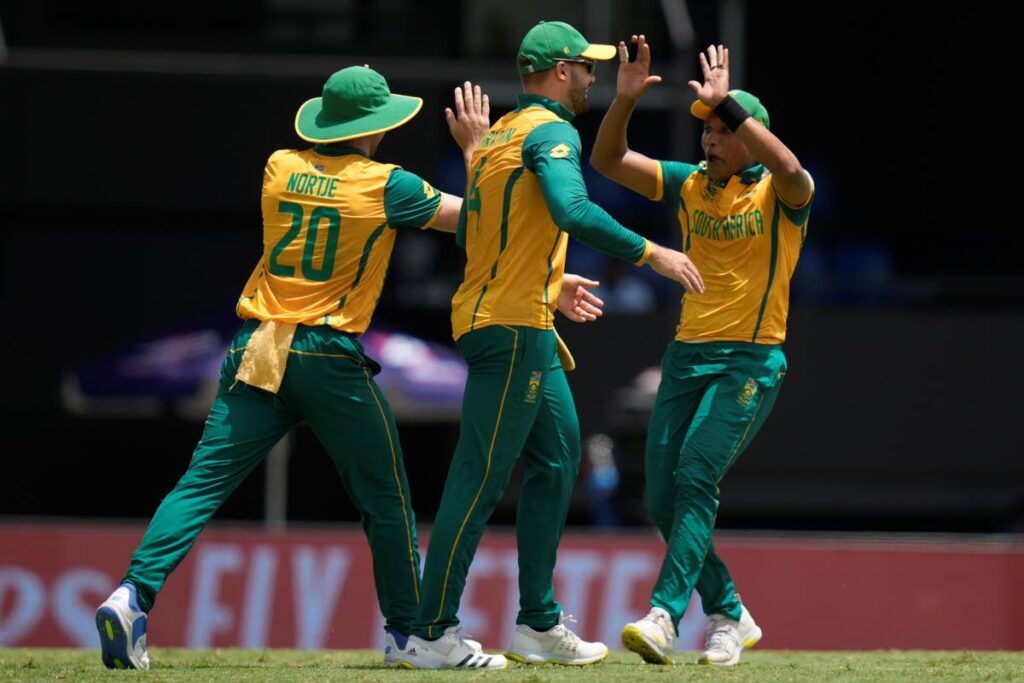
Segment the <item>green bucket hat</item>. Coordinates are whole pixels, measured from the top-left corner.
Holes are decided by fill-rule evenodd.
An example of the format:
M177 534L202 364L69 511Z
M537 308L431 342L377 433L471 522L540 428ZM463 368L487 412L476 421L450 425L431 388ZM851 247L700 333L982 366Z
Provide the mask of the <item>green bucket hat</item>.
M544 71L553 68L557 61L585 59L592 60L609 60L617 56L617 48L611 45L591 44L574 28L566 23L557 21L551 22L541 21L528 32L522 42L517 56L518 72L522 75Z
M422 105L422 98L392 94L384 77L368 67L353 66L341 70L330 76L324 85L322 97L310 99L299 108L295 121L295 128L298 135L305 140L318 143L331 143L387 131L402 125L418 113Z
M732 90L728 92L751 116L760 122L765 128L769 128L769 115L767 110L757 97L745 91L739 90ZM706 120L711 112L710 108L698 99L691 105L690 110L692 115L701 120Z

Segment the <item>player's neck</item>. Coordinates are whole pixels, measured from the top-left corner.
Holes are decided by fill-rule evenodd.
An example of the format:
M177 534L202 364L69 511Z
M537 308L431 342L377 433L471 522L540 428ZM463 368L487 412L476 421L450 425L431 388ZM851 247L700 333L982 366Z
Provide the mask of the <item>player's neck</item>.
M364 137L347 140L340 144L353 148L361 152L368 157L372 157L373 141L371 137Z
M549 81L536 86L524 88L524 91L528 94L544 97L559 104L569 112L575 114L572 104L568 96L568 92L563 89L552 87Z

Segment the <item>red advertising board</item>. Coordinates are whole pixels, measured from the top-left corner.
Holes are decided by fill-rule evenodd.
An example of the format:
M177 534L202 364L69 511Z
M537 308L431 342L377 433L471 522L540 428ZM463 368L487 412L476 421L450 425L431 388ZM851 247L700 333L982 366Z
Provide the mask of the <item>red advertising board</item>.
M766 633L761 647L792 649L1024 649L1024 631L1018 619L1024 611L1024 541L957 542L870 540L855 537L791 538L716 535L716 549L729 565L744 600ZM266 531L259 529L213 527L205 531L183 564L171 575L150 616L150 645L196 647L368 648L381 646L383 622L376 605L369 550L359 529ZM119 582L143 527L0 523L0 647L27 646L97 647L93 611ZM646 614L650 589L659 569L664 544L652 534L566 534L559 553L555 593L582 636L617 646L622 624ZM493 649L508 644L518 609L515 537L497 530L487 532L472 566L459 613L465 630ZM701 641L704 620L697 595L680 627L680 649L696 649Z

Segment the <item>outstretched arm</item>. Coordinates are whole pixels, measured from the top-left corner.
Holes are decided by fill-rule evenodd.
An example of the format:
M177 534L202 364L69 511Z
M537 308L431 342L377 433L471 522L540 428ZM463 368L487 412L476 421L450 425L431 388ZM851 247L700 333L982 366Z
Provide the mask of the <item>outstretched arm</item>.
M627 138L628 122L639 99L651 86L661 81L660 76L650 76L650 47L643 35L632 35L631 42L637 45L637 57L631 63L625 42L619 42L620 64L616 84L616 96L601 123L590 158L591 166L610 179L649 198L655 197L658 189L658 162L629 148Z

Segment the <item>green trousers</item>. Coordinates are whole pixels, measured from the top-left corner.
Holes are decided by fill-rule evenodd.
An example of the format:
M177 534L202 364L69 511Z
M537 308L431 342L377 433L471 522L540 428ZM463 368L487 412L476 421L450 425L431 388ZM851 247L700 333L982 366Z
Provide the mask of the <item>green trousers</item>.
M463 402L460 435L430 538L424 571L421 603L413 634L430 639L439 638L447 627L458 624L457 612L469 568L486 525L505 489L516 461L522 455L526 466L518 503L516 522L519 570L520 611L516 622L543 631L555 625L562 608L554 598L553 578L556 556L580 462L580 438L578 420L566 377L557 355L554 331L496 325L472 331L459 339L458 348L468 362L469 372Z
M756 434L774 405L786 370L786 360L781 346L721 342L693 343L672 342L663 357L661 382L648 430L645 464L648 508L668 547L652 596L651 605L667 610L676 626L685 613L693 590L699 591L705 614L723 614L738 620L742 607L727 567L714 550L711 538L719 503L719 483Z
M124 580L135 584L142 609L149 611L170 572L181 562L214 512L282 437L304 419L330 455L348 493L359 510L372 552L375 582L381 611L390 626L408 634L419 600L419 558L414 519L400 445L389 405L372 378L380 369L354 337L325 326L297 327L282 384L276 395L234 380L248 340L258 323L247 320L235 337L221 369L220 385L200 441L186 472L159 506L134 555Z

